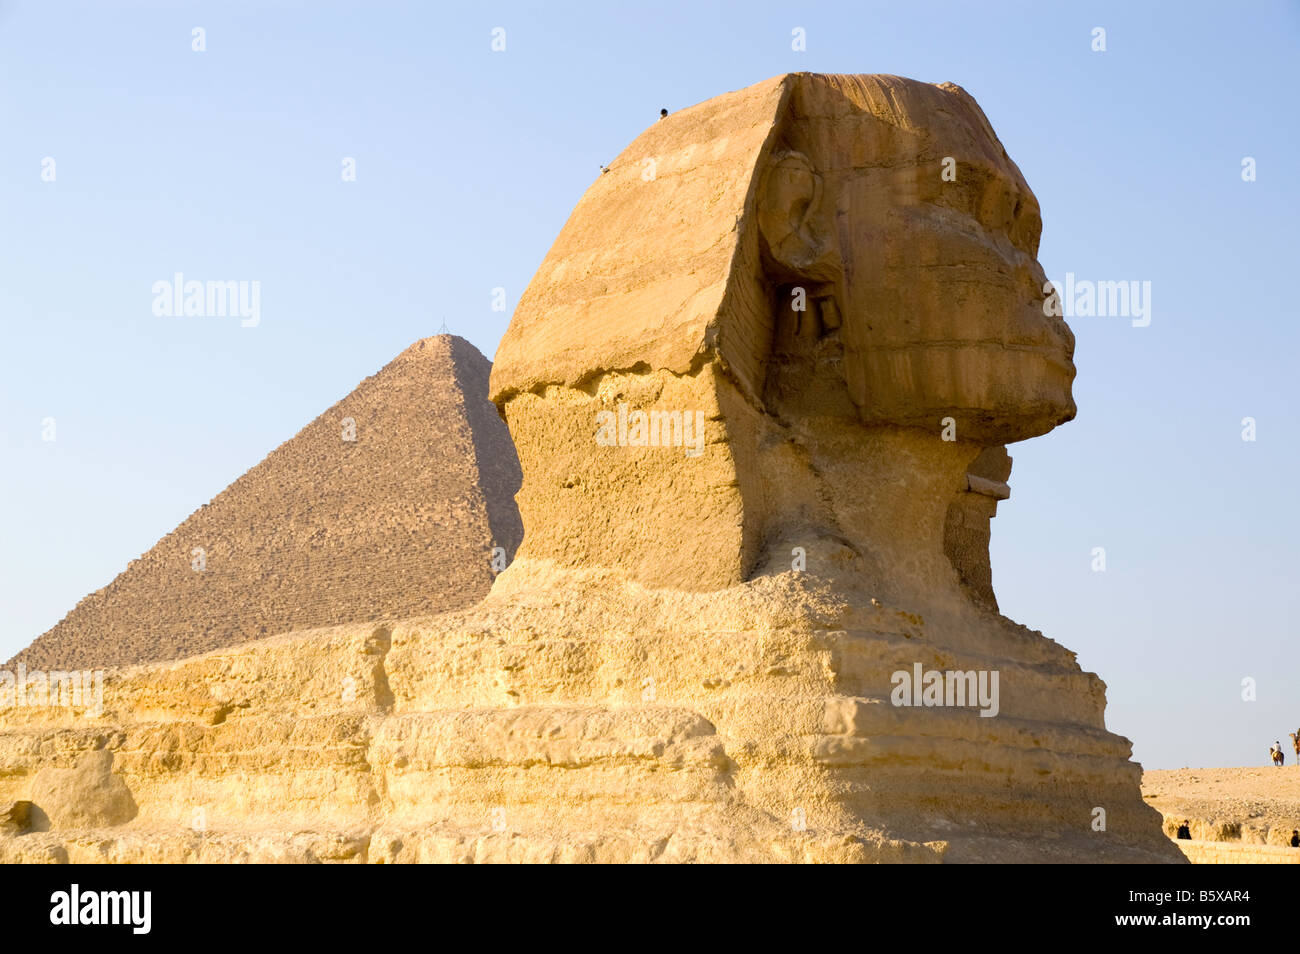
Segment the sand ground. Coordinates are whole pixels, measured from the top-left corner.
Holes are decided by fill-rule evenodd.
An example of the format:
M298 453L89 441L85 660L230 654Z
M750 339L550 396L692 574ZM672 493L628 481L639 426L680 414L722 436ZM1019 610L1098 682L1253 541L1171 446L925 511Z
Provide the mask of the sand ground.
M1257 844L1288 844L1293 829L1300 829L1300 765L1288 764L1282 767L1262 766L1214 768L1185 768L1174 770L1149 770L1144 772L1142 786L1144 799L1164 815L1166 832L1172 836L1183 819L1189 820L1194 839L1211 841L1238 841Z

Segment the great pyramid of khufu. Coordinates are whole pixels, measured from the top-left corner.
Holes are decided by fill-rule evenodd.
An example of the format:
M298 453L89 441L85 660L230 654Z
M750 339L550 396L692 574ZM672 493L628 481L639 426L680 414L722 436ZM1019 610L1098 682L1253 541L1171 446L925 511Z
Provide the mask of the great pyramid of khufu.
M341 623L442 612L474 604L488 592L494 576L493 549L499 547L497 569L512 556L523 534L513 496L521 481L518 460L506 426L487 397L490 362L462 337L439 335L416 342L189 517L104 587L86 597L60 622L12 660L39 669L100 668L181 658L274 634Z

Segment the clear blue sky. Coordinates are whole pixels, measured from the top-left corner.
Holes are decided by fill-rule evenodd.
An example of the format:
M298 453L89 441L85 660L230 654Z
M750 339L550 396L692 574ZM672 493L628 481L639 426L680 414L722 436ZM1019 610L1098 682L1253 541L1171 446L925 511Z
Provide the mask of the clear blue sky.
M1040 257L1049 276L1152 282L1152 324L1143 329L1117 318L1076 318L1079 418L1042 439L1014 446L1013 495L994 522L993 573L1004 612L1068 646L1109 684L1108 723L1149 767L1262 763L1271 742L1300 726L1300 668L1297 664L1297 379L1296 231L1300 218L1296 87L1300 18L1296 3L963 3L715 3L468 5L300 2L120 3L0 2L0 426L4 512L0 551L0 659L19 649L275 447L413 341L447 325L491 356L522 290L600 164L610 160L666 107L671 111L786 71L883 72L961 84L977 98L1040 200L1045 224ZM192 278L261 281L261 321L156 318L150 286L179 270ZM1242 678L1257 679L1258 702L1241 701ZM1244 416L1257 418L1258 441L1240 440ZM1257 182L1241 181L1242 157L1257 159ZM490 51L492 28L506 28L506 52ZM345 156L356 157L357 182L340 181ZM1093 27L1106 28L1107 52L1091 51ZM492 288L506 289L507 311L491 311ZM1095 546L1106 547L1107 571L1090 569ZM206 52L192 52L192 27L205 28ZM791 50L793 28L806 29L807 51ZM54 157L56 181L41 181L43 158ZM56 441L41 441L44 418L56 419Z

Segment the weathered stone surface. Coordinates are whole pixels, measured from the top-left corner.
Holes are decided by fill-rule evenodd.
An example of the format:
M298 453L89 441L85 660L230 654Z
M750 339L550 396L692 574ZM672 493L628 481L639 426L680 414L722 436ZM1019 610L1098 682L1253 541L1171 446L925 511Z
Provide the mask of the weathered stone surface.
M991 532L990 522L996 514L997 502L1010 496L1010 489L1006 482L1010 473L1012 461L1003 446L985 448L967 469L966 492L956 493L945 517L944 536L944 551L973 599L995 611L998 607L992 584L992 571L989 559Z
M25 833L32 826L32 806L29 801L19 800L15 801L0 802L0 834L13 835Z
M32 782L45 766L74 765L80 753L106 747L139 808L129 823L88 833L61 828L0 840L0 859L36 861L793 861L1154 860L1163 857L1141 838L1150 829L1174 853L1135 796L1137 767L1125 761L1128 747L1101 727L1102 687L1055 644L1010 623L999 624L996 646L1018 661L1003 668L1002 714L992 720L960 710L896 709L881 692L891 671L918 658L928 666L974 667L994 645L955 651L942 627L911 613L850 596L812 574L786 571L713 594L644 589L600 570L577 573L542 565L512 567L486 602L466 611L398 622L390 630L356 626L288 635L177 662L110 672L102 717L67 714L60 726L49 711L0 712L0 800L41 797ZM1107 833L1089 830L1094 805L1107 806Z
M988 523L1011 470L1005 444L1043 433L1074 414L1070 331L1043 315L1036 202L971 98L959 89L890 77L792 74L678 112L646 131L587 192L526 292L499 351L490 389L518 446L525 543L482 602L455 612L273 637L250 646L109 673L103 711L0 710L0 799L28 798L43 767L107 748L140 811L118 829L0 837L0 858L18 860L575 861L761 862L1184 861L1141 796L1129 743L1104 728L1105 685L1060 645L997 614L987 562ZM998 675L996 707L898 705L895 676L917 668ZM631 441L633 414L663 412L678 441ZM956 158L956 181L941 178L944 156Z
M97 749L82 753L72 768L59 768L47 765L36 773L31 786L31 800L54 829L99 828L116 826L131 820L137 814L137 807L125 780L112 772L113 752L107 749Z
M497 545L513 555L523 531L513 499L520 477L509 434L486 397L489 363L465 340L444 334L415 343L181 524L104 588L83 599L67 617L12 660L40 670L91 669L178 658L289 630L441 611L472 604L485 595L492 582L491 549ZM194 548L203 549L203 570L194 570ZM343 439L350 419L355 440Z
M932 85L892 76L789 74L710 100L653 125L618 157L584 195L527 290L496 356L492 387L495 401L547 385L580 386L605 373L639 366L687 375L705 361L721 362L747 397L792 398L791 388L809 404L819 389L796 375L841 353L848 394L861 421L936 428L941 412L963 410L967 426L1021 439L1043 433L1075 413L1070 394L1072 337L1064 322L1043 317L1043 272L1034 259L1042 226L1037 201L972 97L953 84ZM809 308L801 317L771 291L796 282L808 291ZM955 182L940 178L945 156L959 163Z

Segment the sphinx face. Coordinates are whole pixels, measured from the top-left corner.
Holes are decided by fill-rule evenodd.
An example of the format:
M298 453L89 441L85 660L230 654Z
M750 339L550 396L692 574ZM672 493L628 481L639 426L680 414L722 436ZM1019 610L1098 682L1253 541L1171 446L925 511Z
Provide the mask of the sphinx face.
M945 142L945 128L934 129L926 153L953 157L955 163L924 161L906 153L911 142L895 140L896 154L878 168L838 175L837 217L844 278L839 298L844 325L846 380L863 421L937 428L942 417L955 418L958 438L990 444L1013 442L1042 434L1076 414L1072 396L1074 336L1062 319L1044 314L1044 272L1035 257L1041 225L1037 201L999 146L985 131L966 126ZM972 137L984 137L984 147L968 160Z
M872 78L806 86L782 147L771 156L761 187L758 219L767 263L767 280L779 287L769 391L798 401L799 381L818 381L817 365L835 364L853 406L842 409L868 425L890 424L936 430L944 418L954 418L958 438L995 446L1043 434L1076 414L1072 394L1074 337L1062 319L1045 313L1045 274L1036 259L1041 220L1037 201L971 98L960 89L893 79L886 99L872 96ZM818 318L783 314L783 290L805 286L818 303ZM834 404L821 381L820 404Z

